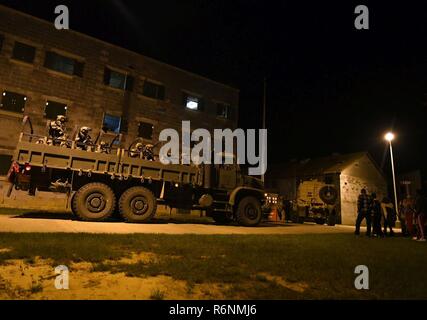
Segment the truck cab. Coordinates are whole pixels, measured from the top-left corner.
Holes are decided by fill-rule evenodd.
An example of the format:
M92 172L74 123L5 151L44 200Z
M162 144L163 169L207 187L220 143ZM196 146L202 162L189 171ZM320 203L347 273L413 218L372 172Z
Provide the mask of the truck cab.
M217 164L205 165L206 170L210 171L210 176L206 176L205 182L207 188L211 193L214 199L211 206L206 211L208 216L212 217L217 223L227 223L234 220L242 225L249 226L258 225L261 221L263 216L262 207L265 201L264 188L263 182L258 178L244 174L242 169L238 163L236 157L232 154L222 153L222 164Z

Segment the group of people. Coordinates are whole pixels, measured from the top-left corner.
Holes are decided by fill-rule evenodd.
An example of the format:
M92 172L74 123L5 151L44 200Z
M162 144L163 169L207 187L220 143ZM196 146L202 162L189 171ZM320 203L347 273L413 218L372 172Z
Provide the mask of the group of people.
M53 145L67 146L67 142L66 125L67 120L66 116L62 115L58 115L55 120L49 122L48 135L50 140ZM92 140L90 134L91 128L84 126L79 129L79 130L74 140L78 149L87 150L88 146L92 145Z
M400 219L402 229L402 233L406 236L412 237L415 240L426 241L425 236L425 225L427 214L427 197L421 190L417 190L417 194L415 199L408 196L400 202L399 208L399 212L402 218Z
M99 134L94 142L90 135L92 128L83 125L77 132L74 139L76 149L87 151L93 151L101 153L110 153L111 147L119 135L118 135L109 143L105 141L101 141L98 143ZM71 140L68 140L68 136L66 132L66 126L67 118L63 115L58 115L56 119L49 122L48 129L48 141L41 139L39 143L44 143L71 148ZM138 157L147 160L154 161L155 159L153 150L155 146L151 144L144 144L140 138L138 139L131 146L129 152L129 156L134 157ZM101 132L106 132L107 128L102 128Z
M425 224L427 212L427 197L418 189L416 198L407 197L400 202L398 213L397 213L391 200L386 197L379 201L375 192L369 195L365 189L362 189L358 197L357 206L357 213L355 234L360 235L360 227L363 220L366 220L366 236L383 237L389 235L394 237L394 229L397 219L399 219L402 231L402 235L411 237L415 240L422 241L426 241L425 236Z

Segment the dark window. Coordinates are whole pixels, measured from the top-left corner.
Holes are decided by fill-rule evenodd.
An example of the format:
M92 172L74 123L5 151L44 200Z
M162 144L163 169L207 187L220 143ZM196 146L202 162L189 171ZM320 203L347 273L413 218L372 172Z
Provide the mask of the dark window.
M120 131L121 121L121 117L105 114L104 117L103 123L103 127L106 131L110 132L119 133Z
M26 100L26 96L21 94L5 91L2 95L2 102L1 100L0 110L5 110L13 112L21 113L25 112L24 111Z
M54 52L46 52L45 64L44 66L49 69L64 73L70 75L76 75L82 77L83 75L84 63L71 58L66 57L58 54Z
M139 124L138 131L138 137L142 137L143 139L152 140L153 136L153 132L154 128L153 124L144 122L140 122Z
M202 98L190 95L184 92L183 95L183 103L186 108L192 110L197 110L202 111L204 108L204 102Z
M112 70L108 68L105 68L104 77L104 84L105 84L114 88L115 88L128 91L132 91L133 87L133 84L134 80L132 76Z
M165 96L165 87L162 85L157 84L149 81L144 81L143 90L143 95L152 98L160 100L164 100Z
M217 113L216 113L218 117L226 119L229 119L231 114L231 110L230 105L229 105L222 103L218 103L217 106Z
M52 101L47 101L45 109L45 117L49 119L56 119L58 115L66 115L67 109L67 105L65 104Z
M34 63L33 62L35 58L36 48L32 46L19 42L15 42L14 48L12 54L12 58L18 60L30 63Z

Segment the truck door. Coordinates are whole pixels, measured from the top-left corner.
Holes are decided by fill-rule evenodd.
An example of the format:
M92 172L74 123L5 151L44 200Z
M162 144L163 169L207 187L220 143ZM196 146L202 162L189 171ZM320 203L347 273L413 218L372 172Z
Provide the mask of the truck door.
M233 164L220 164L222 165L218 165L218 187L221 189L234 189L237 185L237 171L235 167L237 165Z

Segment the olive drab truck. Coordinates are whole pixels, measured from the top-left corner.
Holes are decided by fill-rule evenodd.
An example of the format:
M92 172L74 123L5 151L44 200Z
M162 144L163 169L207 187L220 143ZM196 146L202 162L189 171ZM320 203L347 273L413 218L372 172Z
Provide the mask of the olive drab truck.
M313 221L319 224L335 225L336 219L336 209L338 197L338 192L335 185L325 183L316 179L304 180L299 183L297 190L297 198L294 204L294 213L292 217L293 222L302 223L305 221Z
M148 159L145 155L146 148L119 148L117 144L101 142L97 144L92 143L83 148L77 145L75 139L66 137L61 143L49 143L49 137L34 135L32 128L30 133L21 132L8 176L10 184L8 192L9 197L13 189L28 191L30 195L36 195L38 191L60 192L67 195L72 212L78 218L85 221L104 221L117 213L128 222L147 222L155 215L157 204L163 204L173 208L206 210L207 215L220 223L235 221L242 226L257 226L262 219L262 207L264 203L264 189L261 180L251 176L244 175L237 163L230 164L194 165L173 164L167 165L152 159Z

